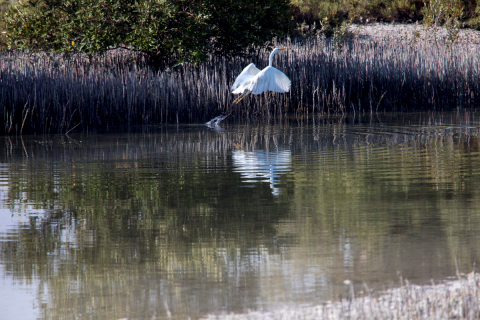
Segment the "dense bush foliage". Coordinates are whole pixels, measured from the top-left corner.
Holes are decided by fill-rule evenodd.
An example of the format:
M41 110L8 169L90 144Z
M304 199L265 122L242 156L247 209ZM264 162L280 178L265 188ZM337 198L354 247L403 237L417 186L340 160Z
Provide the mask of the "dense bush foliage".
M244 52L246 47L263 45L275 36L287 33L292 26L290 4L287 0L159 0L24 0L12 6L5 17L10 47L22 48L34 51L52 50L58 52L83 52L89 54L106 51L113 48L122 47L147 53L153 61L159 61L168 63L186 61L198 62L204 59L209 52L224 55L236 55Z
M225 55L237 55L245 53L245 49L267 44L274 36L301 33L333 35L336 28L346 21L359 23L376 22L408 22L423 21L428 26L447 25L453 41L460 26L480 27L480 7L475 0L259 0L116 0L0 0L0 48L21 48L33 51L80 52L91 54L121 47L146 53L155 62L170 65L176 62L188 61L197 62L202 60L210 53Z
M8 9L10 5L11 4L9 0L0 0L0 50L6 48L7 44L6 29L5 22L3 18L5 13Z

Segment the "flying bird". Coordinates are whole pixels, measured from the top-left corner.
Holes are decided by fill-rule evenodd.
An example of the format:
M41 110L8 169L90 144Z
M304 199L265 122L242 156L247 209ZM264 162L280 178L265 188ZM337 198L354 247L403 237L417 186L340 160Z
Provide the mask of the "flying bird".
M260 94L266 91L273 91L281 93L290 92L291 81L284 73L272 66L273 58L278 51L284 50L287 48L275 48L270 55L269 60L269 65L262 70L259 69L252 63L245 67L238 77L236 79L231 89L233 94L240 94L240 96L235 99L233 103L235 104L251 93L256 94Z

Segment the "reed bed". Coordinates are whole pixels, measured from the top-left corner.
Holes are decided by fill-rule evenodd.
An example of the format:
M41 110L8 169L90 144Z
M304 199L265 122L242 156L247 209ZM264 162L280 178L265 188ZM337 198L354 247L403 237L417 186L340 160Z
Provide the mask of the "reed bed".
M407 282L398 288L391 289L377 296L371 294L355 298L353 291L350 287L346 287L348 298L337 302L330 302L314 307L287 307L269 312L251 312L244 314L217 315L213 314L206 316L203 320L264 320L287 319L291 320L302 319L330 319L334 320L341 319L433 319L480 319L480 277L472 272L467 278L426 286L411 285Z
M68 133L74 131L92 131L131 126L178 122L204 122L222 113L233 113L231 118L244 119L253 117L262 118L281 116L287 113L305 114L346 113L389 111L439 110L480 106L480 63L476 46L460 43L456 44L450 49L433 45L430 41L377 41L359 38L348 43L340 50L334 49L328 39L299 39L276 44L289 49L275 56L274 66L286 73L292 81L291 91L286 94L267 93L246 98L237 105L233 105L234 96L229 92L235 78L252 60L261 69L267 65L270 51L261 49L252 59L212 57L199 66L184 64L165 70L157 70L149 66L143 55L123 50L115 50L99 56L89 58L79 54L69 57L53 54L31 54L23 52L0 52L0 134L41 133Z

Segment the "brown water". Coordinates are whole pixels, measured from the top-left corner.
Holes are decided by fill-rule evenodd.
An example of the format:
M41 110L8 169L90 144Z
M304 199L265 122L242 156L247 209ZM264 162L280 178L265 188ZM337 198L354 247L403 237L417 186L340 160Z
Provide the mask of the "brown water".
M198 318L204 315L269 309L285 305L312 305L341 298L345 295L344 280L352 280L358 293L366 286L378 290L398 284L401 277L420 284L456 276L455 259L461 272L470 272L480 256L480 115L462 112L443 114L387 114L349 118L279 121L275 124L226 124L214 130L199 124L145 129L141 133L2 138L0 173L0 309L5 319L117 319L127 317L134 319Z

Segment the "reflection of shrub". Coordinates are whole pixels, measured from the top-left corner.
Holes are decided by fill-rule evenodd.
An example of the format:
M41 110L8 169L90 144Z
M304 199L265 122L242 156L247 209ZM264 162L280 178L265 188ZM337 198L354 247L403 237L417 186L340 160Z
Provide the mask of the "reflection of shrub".
M209 0L205 1L195 0L184 1L150 0L133 1L117 0L22 0L11 8L6 19L11 47L40 51L49 50L68 53L75 52L83 52L89 54L106 51L112 48L121 47L146 53L152 60L170 64L175 61L201 61L211 52L227 55L244 53L246 47L254 45L263 45L273 37L288 31L291 23L290 3L286 0Z

